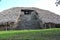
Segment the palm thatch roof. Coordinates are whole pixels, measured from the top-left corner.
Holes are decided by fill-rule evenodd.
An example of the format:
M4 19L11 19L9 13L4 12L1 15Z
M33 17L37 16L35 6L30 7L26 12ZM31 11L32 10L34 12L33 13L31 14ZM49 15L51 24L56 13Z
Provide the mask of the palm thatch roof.
M21 13L21 9L25 9L34 10L39 14L39 19L41 19L43 23L47 23L52 22L53 23L60 24L60 16L47 10L45 10L33 7L12 7L14 8L7 9L1 12L0 13L0 25L1 23L10 22L16 22L19 17Z

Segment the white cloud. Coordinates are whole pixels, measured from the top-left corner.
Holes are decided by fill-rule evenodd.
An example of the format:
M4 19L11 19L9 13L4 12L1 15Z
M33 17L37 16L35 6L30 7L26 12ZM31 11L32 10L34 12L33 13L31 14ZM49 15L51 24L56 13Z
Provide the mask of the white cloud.
M56 7L55 2L55 0L40 0L38 1L34 4L30 5L36 7L47 10L49 10L59 15L60 15L60 7L58 7L60 6Z

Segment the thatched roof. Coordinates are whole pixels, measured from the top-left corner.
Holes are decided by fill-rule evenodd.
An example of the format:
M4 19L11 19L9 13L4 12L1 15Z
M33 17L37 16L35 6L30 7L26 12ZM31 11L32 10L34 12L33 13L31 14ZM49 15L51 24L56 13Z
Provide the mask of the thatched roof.
M42 23L47 23L52 22L53 23L60 24L60 16L49 11L45 10L32 7L16 7L12 8L5 10L1 12L0 13L0 23L11 22L15 22L21 13L21 9L30 9L34 10L39 14L39 18L44 22Z

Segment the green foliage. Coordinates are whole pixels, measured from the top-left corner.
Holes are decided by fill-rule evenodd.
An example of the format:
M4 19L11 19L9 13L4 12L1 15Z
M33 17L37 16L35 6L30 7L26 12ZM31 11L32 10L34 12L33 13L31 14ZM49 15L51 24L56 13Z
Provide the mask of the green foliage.
M52 29L46 29L34 30L16 30L4 31L0 31L0 40L60 40L60 28L54 28Z

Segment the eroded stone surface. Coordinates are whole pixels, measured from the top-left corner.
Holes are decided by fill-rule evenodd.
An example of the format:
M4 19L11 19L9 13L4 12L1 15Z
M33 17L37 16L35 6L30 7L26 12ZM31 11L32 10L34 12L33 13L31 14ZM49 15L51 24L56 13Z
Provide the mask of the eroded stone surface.
M21 18L17 19L22 21L18 21L17 28L15 29L40 29L41 27L39 18L37 14L35 13L37 12L32 12L31 14L25 15L25 14L19 17Z

